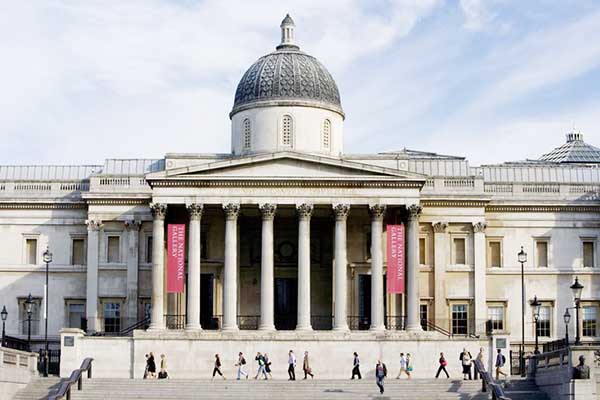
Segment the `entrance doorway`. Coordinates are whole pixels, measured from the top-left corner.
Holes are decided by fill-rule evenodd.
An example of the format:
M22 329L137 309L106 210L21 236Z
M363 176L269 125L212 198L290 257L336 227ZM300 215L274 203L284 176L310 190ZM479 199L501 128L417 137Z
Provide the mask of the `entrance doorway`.
M358 277L358 313L359 311L358 320L358 326L352 328L360 330L368 330L370 326L371 322L371 275L365 274L360 274Z
M213 310L214 298L213 285L214 275L211 273L201 273L201 285L200 292L201 296L200 305L200 322L203 329L218 329L218 320L214 317Z
M296 328L297 322L297 278L275 278L275 322L275 326L277 330L292 330Z

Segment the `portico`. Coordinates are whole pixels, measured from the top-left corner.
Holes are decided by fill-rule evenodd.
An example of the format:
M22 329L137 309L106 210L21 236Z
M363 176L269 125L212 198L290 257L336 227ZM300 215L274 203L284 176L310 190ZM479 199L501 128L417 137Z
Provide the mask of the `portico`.
M222 315L218 327L223 331L237 331L240 327L239 319L250 318L244 310L256 310L254 326L262 331L292 328L290 321L295 320L294 330L333 329L341 332L350 330L348 310L349 297L348 224L367 224L370 237L369 273L371 277L369 311L371 331L385 330L386 295L384 291L385 251L384 237L385 221L406 222L408 242L407 259L406 327L410 330L420 330L418 311L418 240L410 240L412 230L418 236L419 190L424 182L422 177L327 157L318 157L290 152L251 156L198 168L182 167L149 175L147 179L153 188L153 201L150 207L154 218L153 230L156 246L153 250L152 311L151 330L167 329L165 315L171 314L164 283L165 271L165 218L171 210L178 210L178 223L185 222L188 227L187 287L180 308L185 310L185 322L177 325L188 330L200 330L201 292L200 277L203 271L201 228L206 211L210 210L210 232L222 232L223 250L222 264L215 267L219 296L212 305L215 315ZM239 280L250 274L260 294L252 299L247 298ZM292 305L286 309L280 305L287 301ZM183 206L188 216L181 217ZM182 161L172 159L172 164L176 165Z

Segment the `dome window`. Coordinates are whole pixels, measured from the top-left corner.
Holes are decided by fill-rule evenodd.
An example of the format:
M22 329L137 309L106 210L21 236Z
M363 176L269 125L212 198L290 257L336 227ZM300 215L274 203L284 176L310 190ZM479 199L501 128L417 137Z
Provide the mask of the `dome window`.
M289 147L291 147L293 142L293 124L292 117L288 115L283 116L282 125L282 145Z
M243 137L244 141L243 142L243 146L244 150L250 150L251 148L251 124L249 119L244 119L243 124L243 132L244 136Z
M328 150L330 149L331 141L331 123L329 119L325 119L323 123L322 142L323 148Z

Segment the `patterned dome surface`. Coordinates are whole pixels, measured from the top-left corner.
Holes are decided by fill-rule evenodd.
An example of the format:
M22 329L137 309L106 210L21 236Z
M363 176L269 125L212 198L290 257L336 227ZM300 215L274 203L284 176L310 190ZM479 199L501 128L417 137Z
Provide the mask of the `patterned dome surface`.
M339 93L336 83L325 67L315 58L301 51L297 50L297 46L279 46L277 51L266 55L257 60L246 72L243 76L237 87L233 109L230 115L253 107L281 105L295 105L319 107L339 113L343 116Z

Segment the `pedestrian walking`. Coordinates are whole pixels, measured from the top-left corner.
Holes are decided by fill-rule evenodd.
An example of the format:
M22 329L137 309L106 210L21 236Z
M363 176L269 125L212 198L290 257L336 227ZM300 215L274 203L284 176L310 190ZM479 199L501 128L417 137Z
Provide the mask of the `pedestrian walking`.
M502 375L507 378L507 374L503 371L502 367L503 368L506 362L506 357L502 354L501 349L497 349L497 355L495 364L496 370L496 380L499 380L499 376Z
M447 364L447 360L445 359L444 354L442 351L440 354L440 357L438 361L439 363L439 367L436 374L435 378L437 379L442 371L446 374L448 380L449 376L449 375L446 369Z
M266 352L263 356L265 363L265 370L269 377L270 378L272 379L271 368L271 363L267 353Z
M400 369L396 379L400 379L402 373L405 373L410 379L410 375L407 370L407 361L405 356L404 353L400 353Z
M263 375L265 380L268 379L267 374L265 368L265 362L264 358L260 352L257 352L255 359L258 363L258 367L257 372L254 378L256 381L261 374Z
M312 370L310 366L309 361L308 351L305 351L304 355L303 364L304 380L307 379L307 375L311 375L311 379L314 379L314 374L313 376Z
M148 374L151 380L152 379L156 378L156 366L154 356L152 352L150 352L147 360L147 364Z
M288 356L288 372L289 378L288 380L292 381L296 381L295 374L296 359L295 355L292 350L290 350Z
M357 352L354 352L353 355L354 355L353 364L352 375L351 379L355 379L355 376L358 376L358 379L361 379L360 366L360 361Z
M144 372L143 377L143 379L148 379L149 377L149 355L147 354L145 354L145 358L146 360Z
M377 363L375 369L376 383L379 388L381 394L385 393L384 392L384 380L387 375L387 369L385 364L380 360L379 359Z
M222 373L221 368L222 365L219 354L215 354L215 359L214 366L212 374L212 379L214 379L215 375L218 373L224 380L226 379Z
M166 379L168 378L167 365L165 354L161 354L160 369L160 370L158 374L158 379Z
M469 352L465 349L462 350L464 351L460 353L459 359L461 362L463 370L463 380L467 380L467 378L472 381L471 368L471 364L472 356L470 352Z
M411 357L410 353L407 353L406 358L406 374L408 375L408 379L410 379L412 378L411 374L413 370L412 358Z
M481 379L483 379L483 372L485 372L484 359L484 349L485 348L481 347L479 352L476 357L476 358L473 362L474 367L474 371L473 375L475 380L479 380L479 375L481 375Z
M238 360L236 364L235 365L237 368L237 380L240 380L241 376L241 375L245 375L247 380L248 378L248 374L246 370L245 369L246 361L244 357L242 352L239 352L238 356Z

